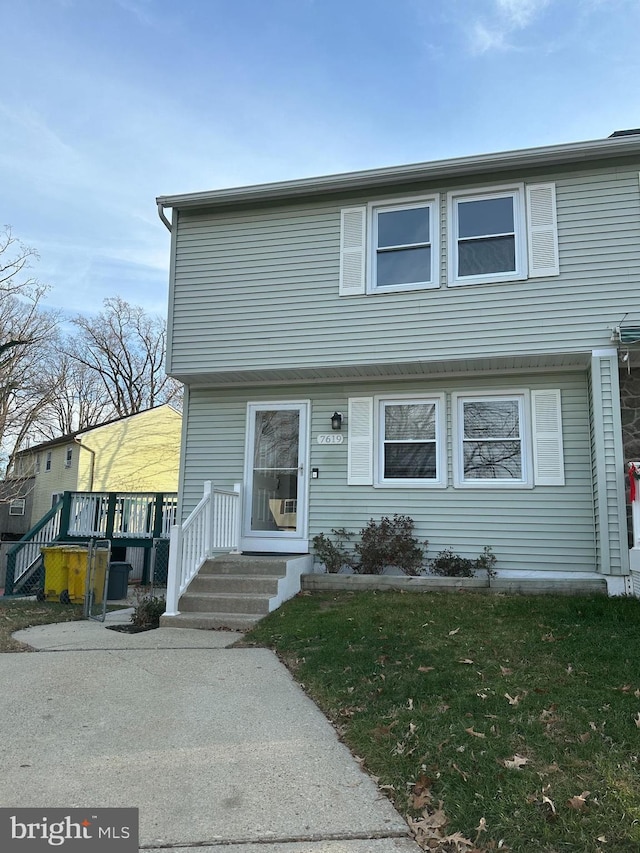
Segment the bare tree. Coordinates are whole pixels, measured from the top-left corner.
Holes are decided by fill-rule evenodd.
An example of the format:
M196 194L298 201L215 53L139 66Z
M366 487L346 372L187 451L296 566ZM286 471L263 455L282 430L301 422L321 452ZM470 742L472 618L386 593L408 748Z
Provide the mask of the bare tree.
M117 416L114 407L105 396L103 382L97 372L70 357L68 350L71 345L67 340L56 346L55 357L48 365L44 366L43 378L45 382L53 391L43 408L39 422L35 426L39 434L37 440L48 440L102 423Z
M11 462L17 448L21 446L52 395L52 389L45 380L43 368L51 360L51 345L58 322L57 314L42 309L41 302L48 289L26 274L32 259L37 257L36 253L14 238L10 228L6 227L0 234L0 455L4 462Z
M72 320L78 331L70 341L67 351L72 360L95 373L99 378L103 391L116 416L127 416L164 403L181 404L182 385L165 374L164 363L166 340L166 324L161 318L147 315L142 308L131 305L118 296L104 300L104 308L98 315L90 317L80 315Z

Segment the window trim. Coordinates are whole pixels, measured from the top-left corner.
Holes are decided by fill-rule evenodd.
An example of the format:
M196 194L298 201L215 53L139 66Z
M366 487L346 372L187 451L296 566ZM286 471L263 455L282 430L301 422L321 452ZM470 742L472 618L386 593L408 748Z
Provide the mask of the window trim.
M45 457L45 471L48 472L52 470L52 451L47 451Z
M431 194L426 196L406 197L370 202L367 207L367 258L366 293L377 294L440 288L440 270L441 264L439 243L440 223L440 194ZM431 276L429 281L377 286L377 280L377 224L378 214L397 210L423 208L429 208L429 244L431 251ZM407 244L407 248L411 248L413 244Z
M70 468L72 464L73 454L73 446L71 445L66 447L65 462L65 468Z
M526 280L528 276L528 238L526 212L525 183L507 185L458 190L447 193L447 231L449 247L447 284L452 287ZM457 212L458 202L479 201L505 197L513 197L515 251L515 271L459 277L458 270L459 222Z
M455 488L466 489L532 489L534 485L534 478L532 452L532 432L530 394L529 389L506 389L494 391L482 390L475 392L453 392L451 396L452 404L453 477ZM519 410L522 477L518 479L465 479L464 474L464 411L463 407L465 402L484 402L488 400L507 401L518 400Z
M9 502L9 506L8 515L10 516L17 517L24 516L26 511L26 498L15 498ZM20 505L20 511L14 511L16 505Z
M447 447L445 426L446 410L446 394L442 392L429 394L393 394L375 395L374 400L374 451L373 455L374 467L373 485L377 488L447 488ZM435 436L436 452L436 478L432 479L419 478L411 479L400 478L394 479L384 477L384 411L386 404L400 404L417 403L436 403L436 432Z

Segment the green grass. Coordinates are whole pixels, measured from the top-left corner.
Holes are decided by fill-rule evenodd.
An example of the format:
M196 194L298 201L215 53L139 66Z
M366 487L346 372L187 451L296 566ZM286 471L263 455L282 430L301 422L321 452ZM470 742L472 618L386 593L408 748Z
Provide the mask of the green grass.
M449 822L445 831L478 840L478 849L495 849L500 841L513 853L617 851L640 851L640 601L633 599L486 596L463 594L348 593L298 596L262 621L243 643L273 647L335 725L345 741L404 814L416 817L425 809L416 792L426 789L436 807L440 799ZM505 765L516 756L526 760L518 770ZM476 832L484 817L487 831Z
M71 604L66 605L55 602L38 602L32 599L6 599L0 598L0 652L10 652L31 651L30 647L13 639L11 635L19 630L37 625L68 621L75 621L83 618L83 606Z

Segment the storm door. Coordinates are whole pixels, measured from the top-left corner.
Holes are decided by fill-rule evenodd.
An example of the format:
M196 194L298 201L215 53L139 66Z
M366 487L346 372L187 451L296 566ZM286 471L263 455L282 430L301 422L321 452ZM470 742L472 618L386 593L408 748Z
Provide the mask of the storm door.
M243 535L242 551L306 553L308 549L306 535L307 513L307 425L308 403L252 403L248 405L247 444L245 472Z

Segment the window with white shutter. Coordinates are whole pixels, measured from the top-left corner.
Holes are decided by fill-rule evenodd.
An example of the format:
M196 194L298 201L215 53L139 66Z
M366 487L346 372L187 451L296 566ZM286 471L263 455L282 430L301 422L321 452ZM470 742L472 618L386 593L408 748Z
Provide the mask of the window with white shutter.
M528 185L526 189L527 203L528 231L529 277L535 277L554 276L559 274L559 261L556 204L555 183Z

